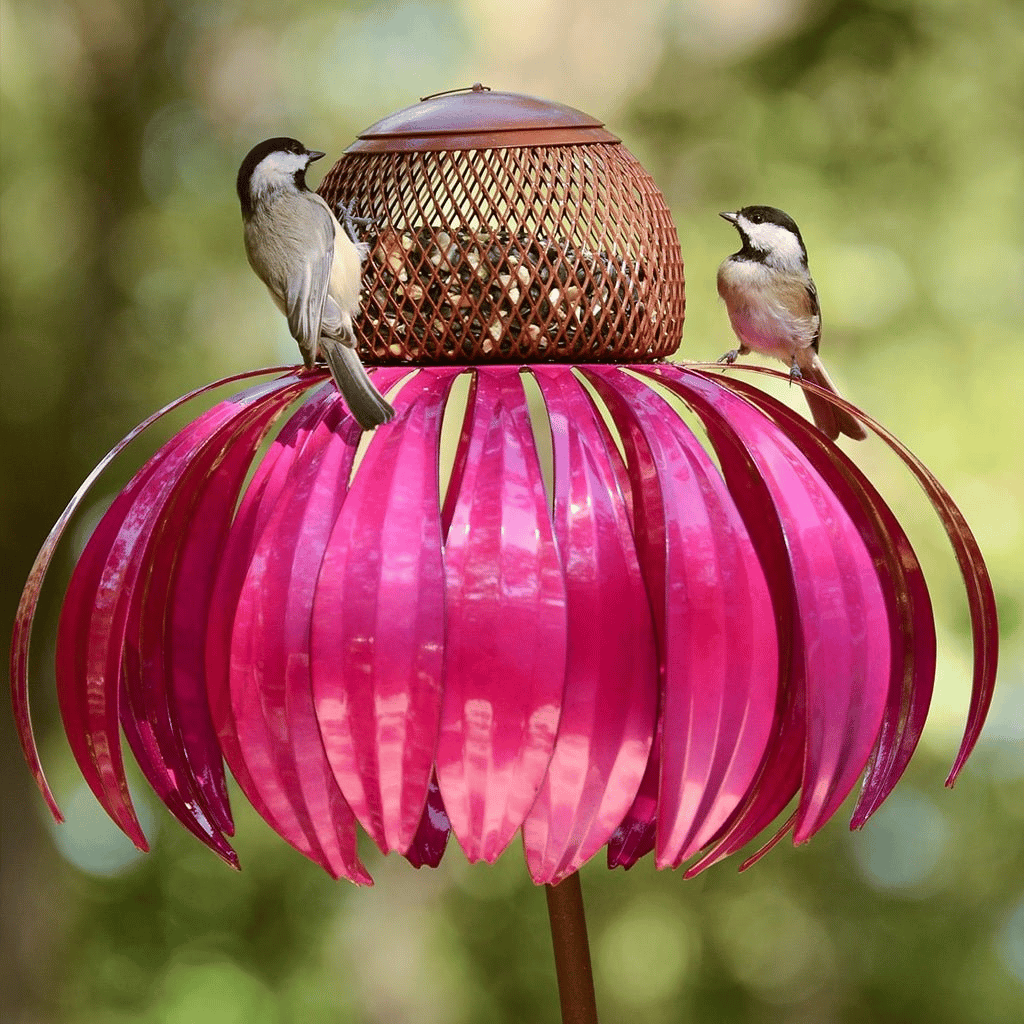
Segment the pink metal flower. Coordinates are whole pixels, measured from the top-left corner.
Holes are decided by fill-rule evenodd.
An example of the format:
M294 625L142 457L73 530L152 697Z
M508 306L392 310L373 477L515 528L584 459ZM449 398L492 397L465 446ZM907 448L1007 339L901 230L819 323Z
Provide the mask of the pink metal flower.
M282 837L333 875L371 882L355 851L357 822L384 851L397 850L417 865L438 863L452 831L470 860L494 861L520 832L534 881L557 883L606 845L610 864L628 867L653 849L658 866L700 871L758 837L797 799L781 831L804 843L827 822L864 774L852 825L860 827L894 787L916 746L927 712L935 664L934 624L922 570L896 517L853 462L803 418L744 381L693 365L533 366L377 368L373 380L397 408L395 421L364 437L323 375L290 373L218 403L164 445L121 492L96 527L71 578L59 623L56 681L65 729L81 771L104 808L140 848L146 848L124 777L119 728L152 787L178 820L223 858L236 865L223 762L256 809ZM971 531L937 480L892 436L866 418L921 482L946 527L966 583L975 641L974 689L966 733L948 781L952 783L974 745L990 702L997 655L995 604L987 572ZM77 494L43 546L23 595L11 654L15 709L25 753L54 815L60 816L38 760L28 710L28 649L38 595L59 537L97 475L154 417L116 447ZM529 374L540 388L553 448L553 483L546 489L524 382ZM440 487L439 449L445 413L463 416L450 482ZM665 396L680 398L703 423L709 445L697 437ZM470 381L466 412L449 395L462 374Z

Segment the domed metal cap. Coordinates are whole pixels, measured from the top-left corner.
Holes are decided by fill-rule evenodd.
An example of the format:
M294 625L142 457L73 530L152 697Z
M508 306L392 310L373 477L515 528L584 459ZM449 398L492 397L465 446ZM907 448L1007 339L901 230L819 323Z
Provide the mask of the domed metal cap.
M478 83L467 89L448 91L423 98L419 103L387 116L362 132L345 153L421 152L488 149L534 146L577 145L591 143L619 143L620 139L605 129L602 121L569 106L520 94L493 91Z

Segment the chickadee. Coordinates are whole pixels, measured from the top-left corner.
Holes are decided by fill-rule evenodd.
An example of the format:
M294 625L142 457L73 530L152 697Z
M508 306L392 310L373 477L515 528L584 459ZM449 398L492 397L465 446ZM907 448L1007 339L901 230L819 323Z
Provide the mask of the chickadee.
M741 344L719 359L730 364L739 356L754 351L780 359L790 367L791 377L806 379L838 395L818 355L821 321L817 291L808 269L807 252L797 225L785 212L769 206L749 206L734 212L724 212L719 215L733 224L741 236L742 248L727 258L719 267L717 281L719 295L725 302L732 327ZM859 441L867 437L864 427L848 413L835 407L820 396L804 391L814 420L819 429L833 440L841 433Z
M376 389L358 358L352 320L360 312L361 260L366 250L347 236L326 201L306 187L305 174L308 165L326 154L308 150L295 139L278 137L261 142L250 151L242 163L236 180L244 228L245 247L250 265L265 284L278 307L287 315L290 332L298 343L307 369L323 358L354 417L365 430L386 423L395 412Z

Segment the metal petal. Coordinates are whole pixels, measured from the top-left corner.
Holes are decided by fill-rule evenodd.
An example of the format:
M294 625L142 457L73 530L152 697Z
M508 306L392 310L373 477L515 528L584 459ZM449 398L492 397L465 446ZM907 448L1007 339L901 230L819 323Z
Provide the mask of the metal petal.
M712 839L742 802L758 774L773 726L778 685L778 651L771 595L760 563L743 521L713 462L671 406L645 384L618 370L589 370L621 431L629 460L640 445L646 446L655 463L657 496L647 483L645 516L661 512L663 549L647 553L656 564L653 580L665 582L662 599L651 603L663 609L660 632L664 671L661 766L657 832L657 865L677 865Z
M439 726L444 655L444 571L442 559L438 457L442 416L448 391L458 370L423 370L397 396L395 420L377 430L356 472L323 557L312 613L312 675L317 714L328 757L342 791L360 823L383 850L406 851L414 841L426 806Z
M477 387L467 414L472 417L464 459L457 457L453 485L457 488L445 550L447 631L445 688L437 762L438 783L453 828L469 860L496 860L521 825L534 801L550 759L558 725L565 674L566 640L565 583L555 543L523 389L515 367L486 367L477 371Z
M884 595L871 554L842 503L801 452L761 412L710 380L683 372L674 374L673 387L681 394L700 397L696 410L711 408L732 427L748 449L769 490L780 515L789 549L805 654L807 735L800 803L793 828L795 842L804 842L833 815L863 770L877 738L885 712L890 670L889 623Z
M309 629L310 611L323 548L344 497L348 473L360 433L334 388L326 388L306 405L303 438L290 448L294 455L283 489L256 541L239 597L233 629L231 676L233 708L246 765L266 804L286 802L316 859L334 876L370 882L356 855L355 821L335 785L320 737L313 706L309 666Z
M435 773L431 777L426 806L414 839L404 855L408 861L418 868L424 866L437 867L443 856L451 830L450 822L444 807Z
M971 702L963 740L946 784L952 786L976 743L991 703L997 669L999 636L997 607L989 573L979 546L960 510L940 482L902 442L875 420L842 398L826 393L806 380L799 383L806 390L815 390L834 404L853 414L878 435L901 459L915 477L931 502L950 540L966 589L971 620L974 651L974 667ZM786 375L767 367L743 366L748 371L789 379Z
M260 776L249 763L258 761L261 768L272 762L259 695L245 692L245 675L239 670L233 672L233 659L243 659L243 636L234 634L239 601L254 552L262 534L286 488L290 469L316 426L322 409L316 402L307 402L287 421L259 465L242 498L222 556L214 586L206 637L206 680L211 716L223 755L235 779L257 812L288 842L330 871L331 863L320 848L315 849L283 790L275 769ZM341 434L333 432L330 440L342 450L341 464L351 463L359 437L354 427ZM340 477L347 482L347 471L343 470Z
M172 595L186 540L200 538L200 543L221 543L251 460L277 409L263 401L256 410L237 416L199 448L164 499L145 542L145 531L139 531L137 583L129 591L122 657L120 720L137 760L162 801L187 828L209 835L207 842L236 867L237 859L219 833L233 831L219 747L210 722L203 677L191 680L193 699L180 702L176 696L186 688L183 680L176 691L171 650L176 646L171 620ZM196 609L207 607L212 578L209 573L186 581L186 598Z
M281 433L264 476L254 477L252 506L242 503L237 521L241 539L236 566L228 569L225 600L236 607L230 630L227 705L222 692L217 703L221 724L221 739L229 765L255 806L287 841L331 873L361 884L372 883L356 852L355 819L336 786L315 716L310 668L310 625L316 582L327 540L344 501L348 479L362 433L333 389L327 388L323 407L310 403L293 418L293 431ZM411 371L404 368L376 372L376 383L386 390Z
M554 527L566 578L568 638L565 692L555 749L538 797L523 826L527 862L535 883L556 883L576 870L608 841L632 804L645 770L656 723L658 672L652 615L638 561L627 511L611 460L622 461L589 397L569 367L530 367L540 385L550 418L554 459Z
M64 820L43 772L32 730L28 688L29 657L32 629L41 591L56 549L69 523L104 471L125 448L164 416L206 393L234 382L286 371L286 367L276 367L237 374L200 387L174 400L143 421L118 442L97 465L78 489L49 533L36 558L21 596L14 626L10 658L12 695L16 725L25 758L54 818L58 821Z
M139 584L146 585L142 571L153 534L177 480L192 465L201 464L241 419L273 414L282 393L291 394L307 385L294 380L259 386L214 408L171 440L122 492L91 539L68 588L59 628L57 658L58 693L67 731L83 774L109 814L138 843L141 835L127 791L118 735L119 694L127 618ZM170 764L144 764L152 774L163 774L172 789L177 787L174 778L188 773L180 759ZM146 762L146 750L138 751Z
M837 446L830 444L804 417L745 381L723 380L726 385L768 413L824 477L853 519L881 571L879 575L889 612L892 659L889 695L885 716L850 826L859 829L886 798L904 772L922 733L929 707L936 665L936 639L931 604L922 569L906 534L893 513L861 471Z

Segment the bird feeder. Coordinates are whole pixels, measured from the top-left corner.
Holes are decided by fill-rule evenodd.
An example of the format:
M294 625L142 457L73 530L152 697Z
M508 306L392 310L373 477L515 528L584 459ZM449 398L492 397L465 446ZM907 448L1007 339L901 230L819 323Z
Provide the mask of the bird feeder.
M366 438L324 372L297 368L218 403L164 444L105 511L78 559L63 605L56 644L55 679L66 731L81 772L112 819L145 850L122 764L121 730L155 792L181 823L229 863L237 864L224 763L256 810L284 839L335 876L370 883L357 846L357 822L381 850L436 867L452 834L470 860L495 861L520 833L529 871L548 891L564 1021L596 1021L577 869L605 846L609 865L628 867L653 851L657 865L697 872L738 851L796 806L754 860L789 832L801 844L826 824L864 775L852 825L864 825L902 776L925 723L935 667L935 631L924 575L897 517L844 451L781 402L714 366L663 362L679 346L684 316L684 267L669 210L652 179L603 123L567 106L477 87L428 98L367 128L323 179L319 193L367 224L359 352L397 416ZM992 695L998 652L996 605L984 559L964 518L936 478L889 432L842 399L825 396L854 413L900 456L934 503L964 577L975 642L973 698L952 782L977 741ZM29 647L40 590L61 536L102 468L160 415L227 381L201 388L153 416L111 451L69 504L40 551L19 605L10 661L15 714L26 758L56 818L61 815L44 776L28 713ZM457 377L471 378L449 480L442 484L438 454L450 394ZM551 481L545 484L523 381L530 376L540 392L553 450ZM665 393L699 418L707 438L698 437Z
M664 198L651 177L601 121L568 106L474 85L470 90L437 95L384 118L363 132L326 176L318 190L332 206L339 202L370 222L368 258L364 265L363 312L357 323L361 356L369 364L461 364L543 362L650 362L669 355L679 346L684 316L684 272L678 238Z

